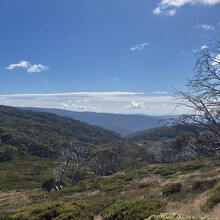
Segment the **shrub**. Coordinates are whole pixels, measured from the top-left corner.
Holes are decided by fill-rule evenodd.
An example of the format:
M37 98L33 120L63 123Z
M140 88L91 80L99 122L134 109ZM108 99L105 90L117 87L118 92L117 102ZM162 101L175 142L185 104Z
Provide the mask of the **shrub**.
M154 214L159 214L163 206L159 201L140 201L136 202L128 203L123 202L119 202L106 208L101 214L104 220L131 220L135 219L139 220L143 220L148 217Z
M5 145L0 151L0 161L9 161L17 157L18 153L18 151L17 147L16 147L9 145Z
M196 193L201 192L203 192L212 188L213 188L216 183L216 182L215 178L214 180L198 181L194 182L192 187L192 191Z
M167 196L171 195L175 193L179 193L180 192L182 188L182 184L180 183L173 183L175 184L170 184L165 186L162 191L163 195Z
M55 183L55 179L53 177L48 179L47 179L43 182L42 187L43 188L49 192L54 188Z
M166 176L172 175L176 173L177 171L176 170L172 168L172 169L169 167L159 167L152 173L156 174L160 174L160 175L165 177Z

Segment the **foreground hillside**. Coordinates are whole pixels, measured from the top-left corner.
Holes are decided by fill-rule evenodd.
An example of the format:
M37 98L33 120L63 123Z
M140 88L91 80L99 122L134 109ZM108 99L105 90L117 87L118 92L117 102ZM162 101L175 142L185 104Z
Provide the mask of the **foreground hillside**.
M63 147L67 147L70 142L85 146L89 146L105 144L115 140L119 140L121 139L120 135L110 131L105 130L99 127L90 125L70 118L58 116L54 114L45 113L29 111L5 106L0 106L0 153L4 147L6 152L13 152L10 154L22 153L21 157L26 155L26 153L37 156L46 157L56 157L57 152Z
M213 219L220 219L220 157L173 164L161 164L149 165L139 169L128 170L124 169L111 176L105 177L98 177L93 175L89 170L85 171L82 179L73 187L68 186L68 176L66 176L66 184L62 190L47 192L40 187L42 182L46 177L51 176L51 170L54 166L53 159L43 159L35 157L30 160L23 160L7 162L2 162L0 168L1 185L0 198L0 219L84 219L147 219L164 219L164 216L169 216L165 219L199 219L206 217ZM194 216L195 218L185 217L187 216ZM159 217L149 217L155 215Z
M187 144L187 140L194 130L177 127L157 128L135 134L128 138L122 138L118 134L65 117L58 116L53 114L29 111L4 106L0 106L0 219L6 220L53 219L83 219L109 220L116 219L139 220L148 219L193 219L220 218L220 157L191 160L205 155L191 149ZM84 158L80 156L83 149L89 152ZM61 187L57 188L61 176L63 176ZM178 161L192 160L185 163ZM75 147L75 151L69 151ZM55 186L58 191L54 190Z

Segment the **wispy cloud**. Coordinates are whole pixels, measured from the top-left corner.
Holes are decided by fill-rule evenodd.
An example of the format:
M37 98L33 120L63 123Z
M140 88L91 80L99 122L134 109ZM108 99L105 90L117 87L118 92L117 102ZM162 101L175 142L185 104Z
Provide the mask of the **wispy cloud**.
M26 61L20 61L19 63L15 64L11 64L7 67L5 68L9 70L14 70L16 68L20 68L27 69L25 70L29 73L32 73L44 71L49 69L49 66L45 66L41 64L31 64L30 62Z
M161 95L153 96L149 96L144 93L134 92L109 92L84 92L62 93L38 94L20 94L0 95L0 105L5 105L25 107L55 108L62 109L66 109L76 111L87 111L104 112L115 113L138 114L160 115L165 114L176 114L185 112L184 108L173 111L176 104L176 100L170 96L165 96L161 92Z
M18 96L27 97L40 97L63 96L80 96L84 97L97 96L122 96L139 95L144 95L147 93L129 92L73 92L69 93L56 93L38 94L18 94L4 95L0 95L0 97L4 96L11 97L20 97Z
M196 26L195 24L193 28L198 29L211 30L209 31L214 30L215 30L215 29L213 25L203 24L197 24Z
M153 92L153 94L168 94L168 92L164 92L156 91L157 92Z
M147 42L139 44L138 44L132 47L131 50L132 51L137 51L135 50L140 51L143 49L144 49L144 47L149 45L149 43Z
M172 16L176 14L176 9L180 8L185 5L189 4L191 5L200 4L206 6L212 6L217 4L220 3L220 0L161 0L161 1L153 11L154 14L157 15L162 14Z

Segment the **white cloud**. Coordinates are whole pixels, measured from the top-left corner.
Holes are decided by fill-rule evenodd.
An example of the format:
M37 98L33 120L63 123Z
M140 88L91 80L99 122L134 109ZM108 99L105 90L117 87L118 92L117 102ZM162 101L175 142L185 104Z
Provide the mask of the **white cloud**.
M6 68L6 69L11 70L15 69L16 68L25 68L25 69L29 67L30 65L31 64L27 61L20 61L19 63L15 64L11 64L7 67Z
M69 102L65 103L61 103L61 105L64 109L75 110L86 110L86 106L81 105L77 104L72 104Z
M37 64L39 65L35 64L31 66L27 69L28 74L29 73L40 72L46 70L50 69L49 68L49 66L45 66L41 64Z
M215 30L214 26L206 24L197 24L199 25L194 25L194 28L198 29L211 30Z
M193 5L197 4L201 4L205 6L212 6L217 4L220 3L220 0L161 0L161 1L158 5L153 11L153 13L157 15L159 14L163 14L172 16L176 14L176 9L188 4Z
M144 107L144 103L142 102L137 102L133 101L128 105L124 106L125 109L139 109Z
M207 49L209 47L205 45L203 45L202 47L201 45L201 50Z
M45 66L41 64L31 64L30 62L26 61L20 61L19 63L15 64L11 64L7 67L6 68L6 69L11 70L15 69L16 68L22 68L26 69L28 73L40 72L46 70L50 69L49 68L49 66Z
M144 49L145 45L146 46L150 44L147 42L139 44L138 44L131 48L131 51L137 51L135 50L142 51L140 50Z

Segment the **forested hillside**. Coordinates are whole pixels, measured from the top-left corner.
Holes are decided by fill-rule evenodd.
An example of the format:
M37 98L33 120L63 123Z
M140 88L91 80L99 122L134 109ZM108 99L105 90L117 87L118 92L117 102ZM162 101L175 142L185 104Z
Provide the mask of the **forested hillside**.
M120 135L110 131L105 130L97 126L92 126L70 118L58 116L54 114L29 111L10 107L0 106L0 160L8 160L17 155L20 157L24 157L28 154L43 157L56 157L57 152L62 148L68 147L69 143L76 143L82 146L91 146L105 144L115 140L119 140L121 139Z

